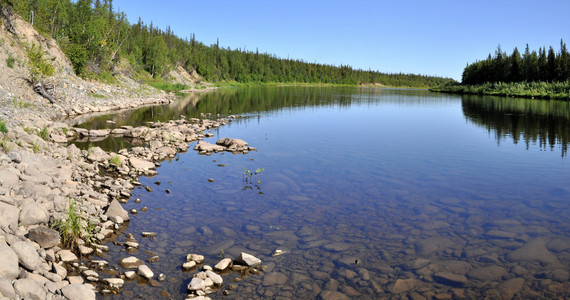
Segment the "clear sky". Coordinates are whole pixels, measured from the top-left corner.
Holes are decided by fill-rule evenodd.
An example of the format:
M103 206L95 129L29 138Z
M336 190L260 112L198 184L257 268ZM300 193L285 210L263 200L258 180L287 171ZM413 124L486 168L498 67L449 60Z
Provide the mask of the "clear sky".
M279 57L301 59L305 61L337 65L349 65L355 68L370 69L388 73L410 73L450 77L460 81L462 71L466 64L481 59L494 52L499 44L509 55L516 46L522 54L527 42L532 50L544 46L552 46L558 52L561 38L570 46L570 0L395 0L391 1L353 0L290 0L284 1L260 0L113 0L114 7L126 13L132 24L140 17L147 25L152 21L154 25L164 29L168 24L179 37L189 37L193 32L197 40L209 45L214 44L219 37L221 46L271 53Z

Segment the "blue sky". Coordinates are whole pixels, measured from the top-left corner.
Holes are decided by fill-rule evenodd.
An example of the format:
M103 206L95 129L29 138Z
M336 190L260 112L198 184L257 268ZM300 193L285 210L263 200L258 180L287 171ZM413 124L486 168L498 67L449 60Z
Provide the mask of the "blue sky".
M197 40L209 45L215 43L218 37L222 46L271 53L283 58L289 57L311 62L339 65L349 65L355 68L371 69L389 73L410 73L443 76L460 80L462 71L466 64L484 58L500 44L503 50L510 54L516 45L522 53L527 42L531 49L552 45L557 52L561 39L570 44L570 0L517 1L421 0L378 1L354 0L305 1L213 0L113 0L114 7L125 12L132 23L137 21L139 16L148 24L152 21L154 25L164 29L168 24L179 37L188 37L194 32Z

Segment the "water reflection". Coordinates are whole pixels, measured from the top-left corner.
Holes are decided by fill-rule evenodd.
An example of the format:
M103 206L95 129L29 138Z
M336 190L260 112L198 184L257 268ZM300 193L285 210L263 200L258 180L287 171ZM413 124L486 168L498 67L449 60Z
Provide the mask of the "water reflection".
M554 150L559 144L562 158L566 156L570 139L570 102L564 101L531 100L527 99L467 95L462 97L462 108L466 119L484 128L489 132L494 132L498 144L507 137L511 137L515 145L522 140L528 149L531 144L538 144L540 148Z

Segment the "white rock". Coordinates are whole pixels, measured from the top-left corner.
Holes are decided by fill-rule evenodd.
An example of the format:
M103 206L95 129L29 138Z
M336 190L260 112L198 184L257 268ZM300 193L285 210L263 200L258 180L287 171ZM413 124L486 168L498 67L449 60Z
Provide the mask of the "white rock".
M215 265L214 268L216 270L222 271L226 269L231 265L232 261L230 258L224 258Z
M124 274L127 279L130 280L134 279L136 275L135 271L125 271L125 273Z
M19 262L27 269L33 271L37 270L40 266L42 264L43 260L38 253L36 249L32 243L28 241L19 241L11 245L12 250L17 254Z
M87 284L70 284L60 289L62 293L67 299L73 300L77 299L84 300L92 300L96 299L95 293L91 285Z
M199 278L194 277L189 284L187 288L189 292L190 291L193 291L204 290L206 287L204 280Z
M57 254L62 262L70 262L77 261L78 259L76 255L69 250L67 250L63 249L65 250L60 250Z
M241 251L240 255L236 261L241 264L243 264L251 267L255 267L260 265L261 264L261 260L253 256L253 255L242 252Z
M137 274L145 278L150 279L154 277L154 273L152 271L148 266L144 265L140 265L137 270Z
M182 269L187 270L195 267L196 266L196 262L194 261L188 261L190 262L186 262L182 264Z
M124 280L119 278L106 278L102 280L104 281L103 282L111 288L114 289L121 289L124 284Z
M206 271L206 273L207 277L211 279L214 284L218 286L222 285L223 281L223 279L221 275L215 273L212 271Z

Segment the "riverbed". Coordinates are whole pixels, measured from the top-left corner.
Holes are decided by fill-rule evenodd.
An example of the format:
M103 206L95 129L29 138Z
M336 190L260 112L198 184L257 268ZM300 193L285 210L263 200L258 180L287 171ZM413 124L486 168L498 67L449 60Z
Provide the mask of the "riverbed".
M141 281L126 283L120 295L103 297L184 297L193 272L183 272L180 267L189 252L206 255L206 264L214 265L223 257L236 258L240 252L247 252L261 259L264 266L259 274L223 273L224 284L211 298L287 298L344 297L371 299L402 296L431 298L566 297L570 296L569 274L570 264L570 167L567 162L570 110L567 102L439 94L421 90L315 87L261 87L255 88L222 90L198 96L194 95L165 106L148 107L115 115L100 116L80 125L89 128L115 127L184 118L215 118L219 116L244 115L229 124L210 131L215 136L205 139L213 144L217 139L227 137L243 139L258 150L243 154L217 153L207 156L188 151L162 163L157 176L139 178L142 186L134 190L124 209L138 209L123 232L133 234L140 245L136 253L126 253L123 247L108 243L110 251L105 258L112 262L133 254L143 260L158 255L159 261L149 264L155 274L164 273L167 280L156 284ZM108 138L102 141L85 141L76 143L82 148L95 145L112 151L131 146L128 140ZM158 232L155 238L141 238L141 231Z

